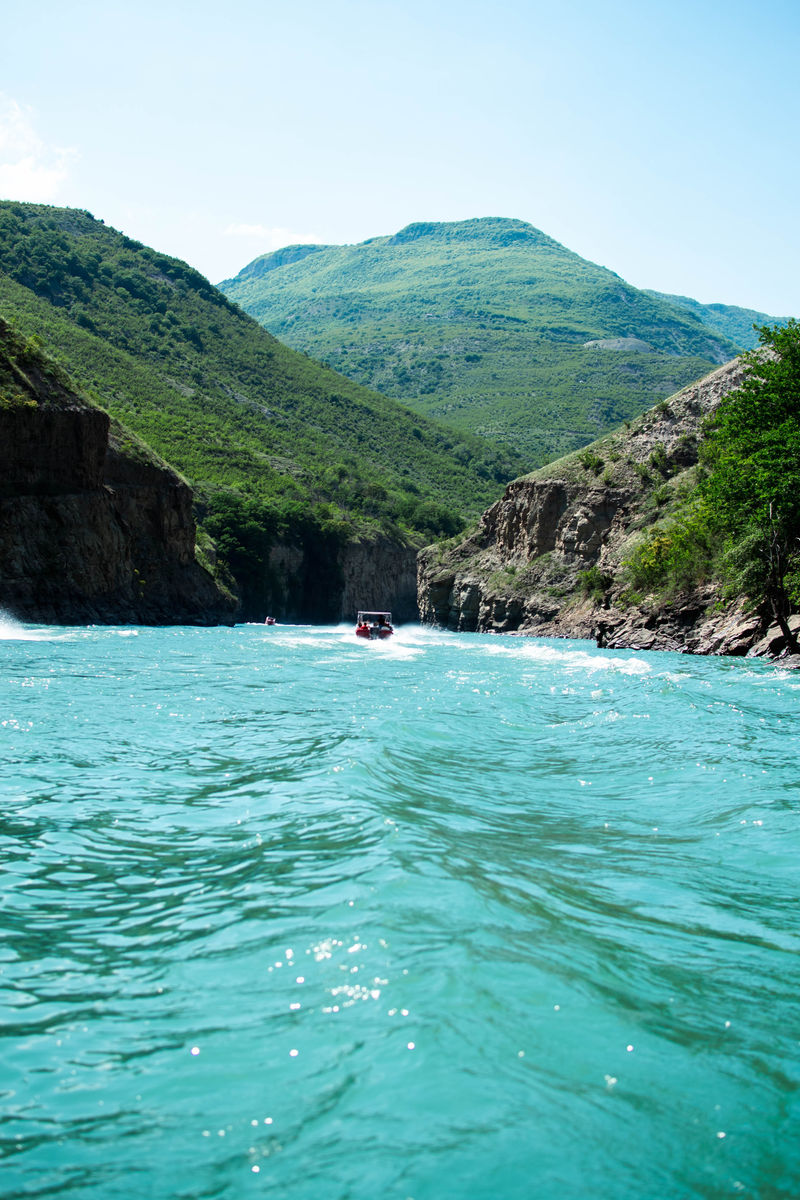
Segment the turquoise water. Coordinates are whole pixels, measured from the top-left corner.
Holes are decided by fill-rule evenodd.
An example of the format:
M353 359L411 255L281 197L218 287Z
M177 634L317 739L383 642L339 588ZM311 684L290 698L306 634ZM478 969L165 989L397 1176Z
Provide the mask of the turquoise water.
M349 628L55 629L0 624L1 849L0 1195L97 1199L279 1197L283 1200L428 1200L786 1198L800 1196L800 929L797 898L800 796L797 732L800 676L752 661L595 650L589 643L507 639L403 628L391 643L358 643Z

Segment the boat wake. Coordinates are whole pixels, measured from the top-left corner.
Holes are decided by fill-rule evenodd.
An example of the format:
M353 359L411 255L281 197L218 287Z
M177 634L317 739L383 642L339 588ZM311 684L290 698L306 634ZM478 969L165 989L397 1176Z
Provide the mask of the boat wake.
M598 655L592 650L577 649L566 640L563 646L556 646L543 640L527 639L514 639L514 644L494 642L487 650L491 654L510 656L530 661L585 673L605 672L609 671L629 675L646 675L651 673L651 665L641 658L609 654Z

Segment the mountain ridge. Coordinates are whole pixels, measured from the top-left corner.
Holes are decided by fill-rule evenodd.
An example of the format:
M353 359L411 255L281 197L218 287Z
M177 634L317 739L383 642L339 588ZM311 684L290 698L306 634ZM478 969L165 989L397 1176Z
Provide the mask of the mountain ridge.
M734 341L741 350L749 350L756 349L759 343L755 327L785 325L789 317L776 317L760 311L716 302L705 304L683 295L661 293L647 289L648 294L691 312L709 328Z
M735 356L737 348L728 338L709 329L692 311L630 286L614 272L582 258L529 223L511 218L489 217L457 222L414 222L396 233L345 246L297 246L259 256L219 288L283 341L317 357L352 378L395 397L421 413L444 419L458 428L502 439L527 457L531 466L581 445ZM647 344L631 347L626 338Z

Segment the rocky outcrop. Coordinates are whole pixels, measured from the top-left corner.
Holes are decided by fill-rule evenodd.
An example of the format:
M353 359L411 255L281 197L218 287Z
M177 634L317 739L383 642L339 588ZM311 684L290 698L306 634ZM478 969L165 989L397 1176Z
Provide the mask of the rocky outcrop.
M437 547L428 548L418 556L418 596L421 620L460 630L510 632L522 629L546 635L587 636L583 629L592 619L589 612L565 611L566 600L577 595L580 573L599 561L625 523L631 496L622 489L587 486L566 479L534 479L517 480L508 487L503 498L483 515L477 533L459 546L441 555Z
M759 615L745 612L740 603L725 604L712 585L666 601L636 601L624 593L621 566L640 530L657 517L661 505L668 505L695 464L702 422L743 378L744 365L736 359L654 409L623 430L508 486L503 497L482 516L477 529L461 543L427 547L418 558L418 595L421 620L454 629L594 639L603 646L734 654L776 651L780 630L769 631Z
M0 328L0 608L19 619L52 623L212 624L232 621L237 603L196 560L191 490L181 478L119 429L113 431L108 414L79 399L57 370L33 353L21 362L19 347L5 328Z

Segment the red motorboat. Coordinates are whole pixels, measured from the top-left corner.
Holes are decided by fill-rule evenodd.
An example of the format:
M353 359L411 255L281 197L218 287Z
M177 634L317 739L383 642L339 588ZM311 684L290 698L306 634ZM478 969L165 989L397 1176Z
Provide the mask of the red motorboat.
M394 632L391 622L391 612L385 611L359 611L357 626L355 632L357 637L365 639L378 639L382 640L392 636Z

